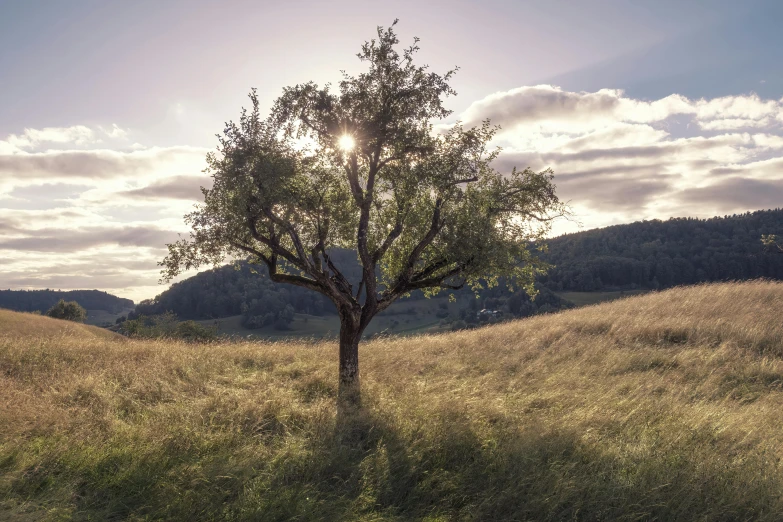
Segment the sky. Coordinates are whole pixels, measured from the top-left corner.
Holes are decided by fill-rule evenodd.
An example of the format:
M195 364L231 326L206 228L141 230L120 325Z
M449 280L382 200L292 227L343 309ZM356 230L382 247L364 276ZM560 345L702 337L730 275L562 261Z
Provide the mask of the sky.
M445 103L453 112L443 125L461 121L470 126L488 118L502 127L495 144L504 149L495 166L502 173L514 167L553 168L559 197L572 205L576 220L556 224L554 234L649 219L716 216L783 206L783 30L783 1L505 1L295 2L174 0L133 2L0 0L0 223L0 289L99 289L138 301L162 293L157 263L166 255L165 245L188 231L182 218L201 198L200 186L210 187L204 160L226 121L237 118L251 88L257 88L262 108L267 110L285 86L311 81L321 84L339 81L341 69L354 74L363 69L355 55L363 42L399 17L397 31L403 44L420 37L418 60L440 73L460 66L452 85L459 94Z

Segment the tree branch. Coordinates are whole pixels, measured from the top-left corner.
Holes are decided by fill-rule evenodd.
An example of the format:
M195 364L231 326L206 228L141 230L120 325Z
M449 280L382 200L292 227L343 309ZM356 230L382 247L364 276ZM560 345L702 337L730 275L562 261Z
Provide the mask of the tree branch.
M254 248L235 242L231 242L232 246L260 258L267 266L270 279L275 282L282 282L291 284L309 289L331 297L326 288L320 283L314 279L310 279L300 276L288 274L281 274L277 272L277 264L276 255L271 258Z
M430 245L440 231L441 224L440 221L440 214L443 201L440 197L436 200L430 227L425 235L413 249L410 254L403 273L408 277L413 268L426 247Z
M380 261L396 239L401 235L403 228L400 214L398 217L394 228L389 232L382 245L373 253L372 260L374 265Z
M256 220L249 216L248 223L252 238L269 247L273 253L279 255L294 265L303 270L307 270L307 266L300 261L297 256L280 245L279 241L275 241L271 238L266 237L259 233L255 221Z

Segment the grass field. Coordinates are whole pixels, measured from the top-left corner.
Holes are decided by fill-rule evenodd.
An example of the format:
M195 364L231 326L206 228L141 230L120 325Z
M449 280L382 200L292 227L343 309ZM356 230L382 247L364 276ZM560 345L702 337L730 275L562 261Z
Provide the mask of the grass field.
M647 291L639 289L637 290L611 291L601 292L579 292L567 291L555 292L558 296L571 302L578 306L586 306L611 301L645 293Z
M783 520L783 322L783 284L755 282L680 288L480 329L432 336L382 338L361 345L363 409L346 416L336 414L337 348L333 342L226 342L204 345L116 338L91 327L9 312L0 314L0 520L360 520L364 521L539 520Z

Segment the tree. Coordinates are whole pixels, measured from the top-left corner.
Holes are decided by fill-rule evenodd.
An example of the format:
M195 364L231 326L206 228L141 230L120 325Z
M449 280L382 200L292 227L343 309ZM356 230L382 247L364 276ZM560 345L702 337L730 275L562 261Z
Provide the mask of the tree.
M358 343L371 319L399 298L419 289L432 296L442 290L496 285L500 276L506 276L533 292L534 277L548 267L533 252L548 230L551 220L566 211L555 194L552 171L514 170L504 176L490 166L500 150L488 148L496 130L488 121L468 130L458 123L438 134L433 123L450 115L442 99L455 93L449 85L454 69L441 76L413 63L418 39L400 54L394 28L378 28L377 38L365 43L358 56L369 69L356 77L345 74L336 93L311 83L285 88L266 119L261 118L255 89L249 94L253 109L243 109L239 122L227 122L216 153L207 155L208 170L214 180L212 189L203 189L204 203L184 218L192 228L190 237L169 245L169 253L161 263L164 282L184 271L233 257L265 265L272 281L297 285L323 294L333 301L340 316L339 353L339 398L358 401L359 381ZM356 251L361 268L361 282L353 285L329 253L338 247Z
M783 253L783 245L777 243L777 235L762 235L761 240L767 251L774 251L779 253Z
M47 311L46 315L53 318L73 321L78 322L84 322L87 317L87 311L75 301L65 301L60 299L54 306Z

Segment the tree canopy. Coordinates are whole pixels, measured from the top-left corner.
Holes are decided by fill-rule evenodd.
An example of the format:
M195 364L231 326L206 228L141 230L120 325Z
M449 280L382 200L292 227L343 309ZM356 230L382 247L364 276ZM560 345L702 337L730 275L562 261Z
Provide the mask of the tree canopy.
M501 275L532 290L535 276L547 267L532 251L548 231L551 220L566 210L556 197L552 171L535 172L529 169L500 173L491 166L499 151L489 146L497 129L488 122L468 129L459 123L434 127L451 113L442 105L445 97L456 94L448 84L456 70L440 75L414 63L418 40L400 52L393 28L378 28L377 38L364 44L358 56L368 69L357 77L345 74L336 91L310 83L285 88L267 118L262 118L256 91L250 92L251 108L243 111L238 123L229 122L219 138L218 151L206 157L214 187L204 190L204 203L185 218L192 228L191 237L169 245L169 253L162 263L164 279L169 280L184 270L241 258L266 266L271 280L293 284L322 293L334 302L341 317L341 384L358 383L358 340L371 319L395 300L419 289L431 294L447 289L496 284ZM363 277L353 286L328 254L334 246L357 251Z
M71 300L67 302L61 299L52 307L46 313L49 317L77 322L84 322L87 317L87 311L76 302Z

